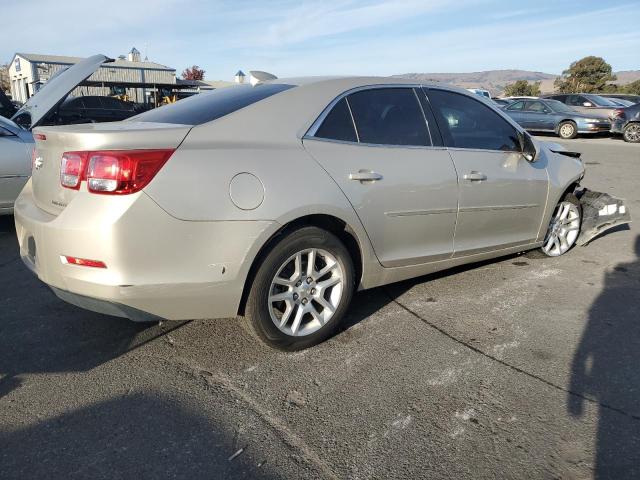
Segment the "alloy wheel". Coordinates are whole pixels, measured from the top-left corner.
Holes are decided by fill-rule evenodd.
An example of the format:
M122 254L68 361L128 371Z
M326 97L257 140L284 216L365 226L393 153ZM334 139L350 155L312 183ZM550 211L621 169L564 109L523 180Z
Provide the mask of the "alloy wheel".
M624 133L624 137L626 141L635 143L640 142L640 124L631 124L625 129Z
M548 256L558 256L567 252L574 244L579 234L580 224L580 212L578 206L571 202L563 201L558 206L555 214L550 224L542 249Z
M284 333L291 336L305 336L316 332L330 321L338 307L342 298L345 274L342 267L334 255L323 249L312 248L298 252L291 256L281 265L271 283L269 290L268 305L271 319L277 328Z

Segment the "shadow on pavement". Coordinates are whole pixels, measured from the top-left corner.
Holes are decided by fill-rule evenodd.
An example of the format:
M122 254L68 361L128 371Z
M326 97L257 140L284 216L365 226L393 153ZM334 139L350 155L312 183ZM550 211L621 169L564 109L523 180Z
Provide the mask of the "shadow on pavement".
M230 456L240 448L235 442L233 432L223 431L195 409L156 395L135 394L125 397L109 400L22 428L0 432L0 479L69 478L183 478L187 479L242 478L269 478L264 470L257 465L265 460L249 449L231 460Z
M586 400L579 395L595 400L598 404L598 426L596 442L595 475L597 479L640 479L640 257L640 235L635 244L636 261L617 265L611 273L607 273L603 290L591 307L588 322L574 356L569 391L576 393L568 396L568 408L570 415L579 418L583 416Z
M20 375L26 373L69 372L86 371L136 348L183 325L188 322L168 322L164 325L135 323L128 320L98 314L69 305L60 300L23 265L18 257L18 249L12 217L0 217L0 399L21 385Z

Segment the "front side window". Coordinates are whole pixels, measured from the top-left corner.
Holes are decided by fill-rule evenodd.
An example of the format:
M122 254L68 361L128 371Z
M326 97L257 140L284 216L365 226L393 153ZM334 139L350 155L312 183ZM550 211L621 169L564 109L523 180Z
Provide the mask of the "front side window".
M442 133L445 138L445 143L448 147L474 149L508 151L521 151L517 130L498 114L482 102L458 93L435 89L430 89L427 93Z
M416 94L412 88L381 88L358 91L348 96L348 102L352 112L360 142L371 144L417 146L430 146L431 144L424 115Z
M357 137L354 126L346 99L342 98L339 102L336 103L316 132L314 137L342 141L357 142Z

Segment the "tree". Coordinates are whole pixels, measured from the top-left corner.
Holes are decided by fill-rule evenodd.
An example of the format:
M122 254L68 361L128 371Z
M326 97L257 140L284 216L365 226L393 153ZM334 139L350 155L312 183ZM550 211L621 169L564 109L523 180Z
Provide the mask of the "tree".
M181 74L183 79L188 80L203 80L204 78L205 70L201 69L198 65L194 65L190 68L186 68Z
M8 65L0 65L0 90L3 91L7 92L9 91L11 86L10 83Z
M624 86L622 89L624 93L631 94L640 95L640 80L636 80L636 81L630 83Z
M540 88L541 82L534 82L530 83L526 80L517 80L516 82L506 85L504 91L504 96L539 96L541 92Z
M612 74L612 68L603 58L594 56L587 56L580 60L573 62L567 70L563 71L562 75L555 80L554 84L559 92L566 93L575 93L582 92L587 93L600 92L604 90L609 81L616 80L616 76Z

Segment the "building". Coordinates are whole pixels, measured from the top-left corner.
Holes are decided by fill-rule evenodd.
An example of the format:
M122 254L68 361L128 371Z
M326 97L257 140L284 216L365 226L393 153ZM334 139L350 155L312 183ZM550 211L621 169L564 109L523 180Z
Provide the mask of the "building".
M59 70L76 63L83 59L78 57L21 53L16 53L9 67L12 99L24 102L37 91L54 74ZM128 85L137 83L146 84L176 84L176 70L163 65L145 60L141 62L139 50L133 48L126 56L122 55L113 62L103 64L88 80L96 82L122 82ZM132 101L143 103L147 102L148 96L147 88L127 88L117 92L113 92L113 87L83 86L75 89L70 95L102 95L125 94Z

